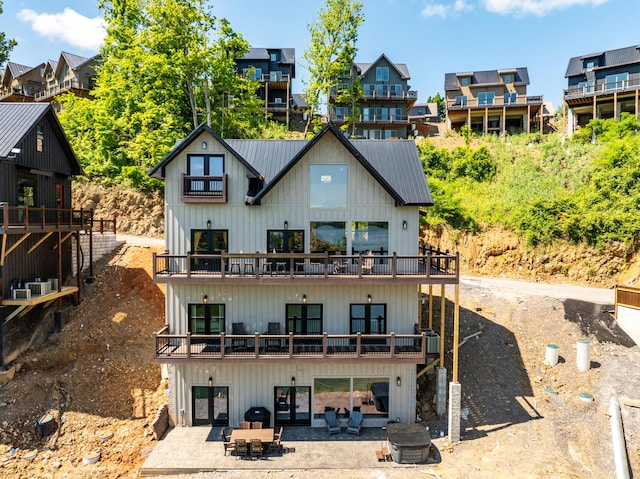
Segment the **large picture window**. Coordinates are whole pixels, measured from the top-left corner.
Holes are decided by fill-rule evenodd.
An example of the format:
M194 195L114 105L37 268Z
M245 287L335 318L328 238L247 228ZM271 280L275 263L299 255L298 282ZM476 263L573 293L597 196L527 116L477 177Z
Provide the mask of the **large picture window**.
M346 255L346 223L342 222L310 222L310 248L312 252L339 252Z
M376 67L376 81L389 81L389 67Z
M319 419L324 418L324 412L329 408L352 411L360 410L366 418L388 417L389 401L389 378L368 377L358 378L318 378L314 380L313 406L314 418Z
M187 174L193 176L222 176L224 172L224 159L223 155L189 155L188 158Z
M347 208L347 194L348 166L341 164L331 164L327 165L310 165L310 208Z
M605 78L605 90L619 89L623 87L628 80L628 73L618 73L620 74L607 75Z
M495 94L494 92L481 92L479 93L478 94L478 104L481 105L492 105L493 103L494 98Z
M376 254L384 255L388 253L389 237L389 233L388 222L372 222L360 221L358 222L352 222L351 227L352 250L354 254L372 252Z

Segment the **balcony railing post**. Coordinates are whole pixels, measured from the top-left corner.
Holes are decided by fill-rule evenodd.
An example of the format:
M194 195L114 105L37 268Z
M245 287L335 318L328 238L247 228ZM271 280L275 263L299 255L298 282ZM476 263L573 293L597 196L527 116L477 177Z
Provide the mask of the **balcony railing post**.
M254 352L255 358L258 358L259 356L260 351L259 348L260 344L259 343L259 336L260 336L258 332L254 332Z
M397 272L397 256L396 252L393 252L392 257L392 277L395 278L396 278Z
M356 358L360 358L361 356L361 334L359 331L356 335Z
M426 358L427 350L427 343L426 334L427 333L423 332L421 334L421 349L422 357L425 358Z
M158 253L154 252L152 254L153 267L152 276L153 281L155 282L157 275L157 254Z
M187 253L186 258L186 274L187 278L190 278L191 276L191 254L189 253Z
M395 357L395 334L396 333L392 332L390 334L390 357Z
M186 349L187 347L186 354L188 360L191 356L191 332L188 332L186 336Z
M293 356L293 349L294 351L293 342L293 332L289 332L288 345L288 352L289 358L292 358Z
M429 279L431 275L432 260L432 256L431 249L428 254L426 256L426 266L427 264L426 275L427 279Z
M158 335L155 331L153 334L154 344L154 358L156 358L156 360L159 356L158 339Z
M225 332L221 332L220 335L220 358L223 359L225 355Z
M325 358L327 357L328 343L328 336L327 332L323 332L323 346L322 357Z
M46 210L44 206L45 205L41 205L41 209L40 207L41 213L41 225L42 229L44 229L46 225Z

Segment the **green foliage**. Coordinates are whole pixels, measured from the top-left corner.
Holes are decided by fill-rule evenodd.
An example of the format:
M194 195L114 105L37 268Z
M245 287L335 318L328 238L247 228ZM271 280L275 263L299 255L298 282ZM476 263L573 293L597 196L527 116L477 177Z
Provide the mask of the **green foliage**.
M444 97L443 98L439 92L434 96L429 96L427 99L427 103L437 103L437 110L440 121L444 121L446 117L446 103Z
M597 143L592 145L590 133L563 143L557 136L513 135L505 139L490 137L480 140L483 145L473 151L461 146L450 150L435 147L427 140L419 145L420 156L436 205L427 215L427 224L445 224L452 229L480 225L502 225L521 235L529 245L548 245L556 241L566 241L600 247L615 241L631 246L640 240L640 138L635 133L637 121L624 115L619 122L608 120L592 122L588 128L596 130Z
M309 73L308 77L305 83L305 97L310 109L309 122L314 120L323 100L328 97L331 89L337 86L337 79L343 77L350 69L355 59L357 50L356 45L358 34L358 28L365 19L362 13L363 3L352 0L326 0L325 6L319 10L317 19L308 25L310 36L310 44L303 54ZM348 93L352 95L357 94L357 86ZM313 126L316 131L319 124L316 121ZM308 122L305 133L309 130L310 124Z

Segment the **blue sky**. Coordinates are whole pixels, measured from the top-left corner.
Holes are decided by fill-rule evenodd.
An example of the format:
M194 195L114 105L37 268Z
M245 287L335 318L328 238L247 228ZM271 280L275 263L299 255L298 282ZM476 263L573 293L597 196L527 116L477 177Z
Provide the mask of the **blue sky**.
M365 20L359 31L357 61L373 63L383 52L394 62L407 64L411 75L410 86L419 92L420 102L439 91L443 95L444 73L517 67L528 67L530 79L528 95L541 94L557 108L561 103L562 89L566 87L565 70L570 57L639 44L638 24L640 5L639 0L363 0ZM11 53L11 61L34 66L48 59L57 59L62 50L86 56L97 54L103 33L97 0L3 0L4 13L0 17L0 30L20 43ZM307 26L324 4L325 0L211 0L214 15L228 19L233 29L241 34L255 47L295 47L298 64L294 92L303 92L302 78L307 74L302 56L309 39Z

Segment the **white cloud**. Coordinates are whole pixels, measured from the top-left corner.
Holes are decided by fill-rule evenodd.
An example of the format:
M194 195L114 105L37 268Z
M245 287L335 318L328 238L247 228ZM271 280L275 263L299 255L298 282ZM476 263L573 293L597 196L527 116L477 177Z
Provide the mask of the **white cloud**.
M576 6L597 6L607 2L610 0L481 0L485 7L489 12L501 14L508 14L512 13L521 14L533 14L543 16L555 10L560 10Z
M36 11L29 9L20 10L17 15L18 19L26 23L30 24L33 31L54 41L61 41L84 50L93 51L97 52L103 42L105 35L104 20L100 17L89 18L84 16L69 8L65 8L62 13L47 14L49 13L37 13Z
M421 15L428 18L430 17L439 16L445 18L453 13L458 13L462 11L470 9L470 7L466 2L466 0L456 0L451 4L444 4L430 3L425 6L422 11Z

